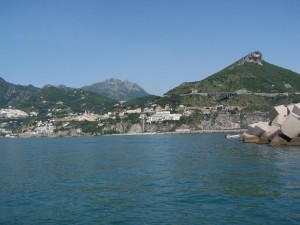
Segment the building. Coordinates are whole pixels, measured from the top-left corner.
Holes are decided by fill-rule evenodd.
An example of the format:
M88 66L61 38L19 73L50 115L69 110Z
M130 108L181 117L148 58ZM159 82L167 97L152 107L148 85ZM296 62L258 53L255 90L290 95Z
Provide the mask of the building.
M160 111L162 112L157 112L154 114L146 118L146 122L149 123L153 122L157 122L169 120L174 120L172 121L180 120L180 119L182 115L183 114L171 114L170 111Z

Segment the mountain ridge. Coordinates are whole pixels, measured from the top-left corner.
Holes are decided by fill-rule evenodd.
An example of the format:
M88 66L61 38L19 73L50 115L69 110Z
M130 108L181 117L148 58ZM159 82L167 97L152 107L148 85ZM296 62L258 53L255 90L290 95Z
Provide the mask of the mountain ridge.
M85 110L94 111L102 111L111 108L118 103L117 101L101 95L82 90L83 89L70 88L63 85L46 85L42 88L38 88L31 85L26 86L13 84L6 81L0 77L0 108L6 108L11 107L23 109L29 111L34 109L41 112L51 108L54 109L59 109L63 112L84 112Z
M189 82L185 82L167 92L166 95L175 94L187 94L192 92L193 90L199 92L230 92L245 89L252 92L267 92L271 93L282 92L298 92L300 85L300 75L297 73L287 69L274 65L263 60L261 52L256 51L249 54L225 68L199 81Z
M31 85L25 86L13 84L4 80L4 79L0 77L0 107L7 107L16 103L17 102L22 102L28 100L29 96L37 91L39 89Z
M149 96L150 94L145 91L140 86L135 83L125 80L124 81L114 78L110 78L100 82L94 83L90 85L84 86L81 88L84 90L89 91L109 97L116 100L128 100L141 97Z

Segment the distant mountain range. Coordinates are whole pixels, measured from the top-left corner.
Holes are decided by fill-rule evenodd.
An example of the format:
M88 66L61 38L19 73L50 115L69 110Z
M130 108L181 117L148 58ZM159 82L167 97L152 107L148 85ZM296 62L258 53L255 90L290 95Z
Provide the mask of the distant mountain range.
M144 91L144 89L137 84L126 80L123 81L118 79L112 78L100 82L94 83L93 84L81 87L81 89L87 91L95 93L115 100L124 101L142 97L150 96L150 94ZM65 86L66 85L54 85L48 84L43 87L54 87L65 91L69 91L73 89L73 88Z
M10 106L17 108L23 109L28 111L35 110L47 113L49 109L55 110L59 108L60 113L73 112L94 111L100 112L104 110L108 110L112 108L118 101L93 93L85 91L81 89L75 89L66 87L61 85L57 87L51 85L47 85L42 88L37 88L33 86L29 86L15 85L5 81L4 79L0 78L0 108L6 108Z
M129 81L123 81L113 78L78 89L73 88L62 85L55 85L47 84L42 88L38 88L31 85L27 86L11 84L0 77L0 107L3 108L10 106L17 107L42 106L49 106L61 101L70 106L70 110L78 111L81 105L82 110L91 110L99 107L99 104L108 108L107 103L117 104L117 100L128 100L140 97L149 96L141 87L136 84ZM40 100L45 103L40 104ZM77 95L79 99L75 99ZM78 93L82 93L79 96Z
M106 80L102 82L95 83L87 86L82 87L82 89L88 91L96 93L117 100L128 100L143 97L151 95L149 94L143 90L140 86L136 84L126 80L122 81L118 79L111 78Z
M261 53L257 51L249 54L222 70L200 81L190 82L186 82L165 93L165 97L151 96L136 84L129 81L123 81L113 78L77 89L72 88L61 85L56 86L52 85L47 85L42 88L38 88L31 85L27 86L17 85L8 82L0 77L0 108L5 108L11 106L29 111L29 107L42 111L48 109L54 109L58 108L66 112L82 112L86 110L98 112L112 109L113 107L117 105L119 100L128 100L127 105L131 107L146 106L149 102L164 106L169 105L173 110L180 105L193 107L214 106L218 105L231 106L240 106L255 110L268 110L275 105L286 104L300 102L300 75L290 70L282 68L264 61ZM271 96L261 95L257 95L257 93L266 94Z

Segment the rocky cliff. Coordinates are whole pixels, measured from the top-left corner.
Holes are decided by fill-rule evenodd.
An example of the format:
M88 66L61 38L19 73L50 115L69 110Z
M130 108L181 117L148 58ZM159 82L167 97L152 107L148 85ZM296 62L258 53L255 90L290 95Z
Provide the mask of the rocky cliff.
M218 112L211 115L205 117L197 123L191 124L183 124L179 122L173 121L158 122L149 124L145 124L144 128L144 132L173 132L183 130L197 131L208 130L227 130L246 129L250 123L254 123L263 120L267 119L267 113L259 112L229 114L231 113L218 113ZM142 133L143 129L142 122L133 124L129 122L125 122L121 121L120 123L105 126L104 131L113 131L116 133Z

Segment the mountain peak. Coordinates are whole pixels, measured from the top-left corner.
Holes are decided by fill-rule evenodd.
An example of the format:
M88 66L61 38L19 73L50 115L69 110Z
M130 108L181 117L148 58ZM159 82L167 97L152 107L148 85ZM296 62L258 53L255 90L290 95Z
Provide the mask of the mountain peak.
M252 52L242 58L233 64L228 67L229 71L230 70L238 66L240 66L246 63L252 63L260 65L263 65L263 58L262 53L258 51L253 51L255 52Z
M135 83L125 80L124 81L114 78L110 78L106 80L104 80L104 81L92 84L91 85L82 87L82 89L106 96L117 100L127 100L140 97L148 96L149 94L143 90L140 86Z
M300 75L292 71L269 63L263 60L262 53L258 51L255 51L243 57L239 60L222 70L200 81L190 82L185 83L169 91L166 95L175 94L188 94L193 92L206 93L234 92L245 89L248 91L255 93L270 93L274 94L283 93L292 93L299 92L300 82Z
M47 84L45 85L44 85L42 89L54 87L55 88L57 88L64 91L69 91L73 89L74 88L71 88L61 84L57 85Z

